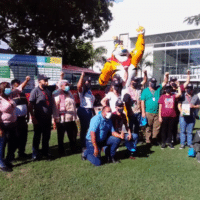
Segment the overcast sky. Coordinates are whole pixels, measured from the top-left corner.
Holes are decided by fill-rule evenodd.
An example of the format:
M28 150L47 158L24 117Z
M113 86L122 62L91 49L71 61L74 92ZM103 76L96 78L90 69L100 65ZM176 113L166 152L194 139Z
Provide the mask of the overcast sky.
M136 0L118 0L111 9L111 11L113 14L113 20L110 24L109 30L103 34L100 38L94 40L94 41L105 40L112 40L112 36L117 36L121 33L129 33L129 36L136 36L135 30L139 24L145 27L146 31L146 35L149 35L159 33L172 32L184 30L195 29L200 29L200 26L192 25L188 25L187 23L183 23L185 17L200 14L200 0L140 0L142 1Z

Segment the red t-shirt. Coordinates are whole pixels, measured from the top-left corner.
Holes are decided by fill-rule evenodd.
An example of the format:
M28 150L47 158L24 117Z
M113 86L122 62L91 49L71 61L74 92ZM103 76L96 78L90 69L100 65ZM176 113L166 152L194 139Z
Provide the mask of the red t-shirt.
M177 116L176 109L176 105L177 107L176 101L175 94L171 95L167 95L165 94L161 96L158 102L160 104L162 104L161 115L163 117L175 117Z

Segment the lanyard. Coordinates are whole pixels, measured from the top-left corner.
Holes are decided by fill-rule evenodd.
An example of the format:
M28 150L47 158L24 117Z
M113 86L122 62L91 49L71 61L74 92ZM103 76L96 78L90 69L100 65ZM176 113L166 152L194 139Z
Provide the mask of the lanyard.
M191 103L192 96L190 99L187 94L186 97L189 103Z
M47 92L42 91L43 95L44 94L46 101L46 105L49 106L50 104L48 96L46 93Z

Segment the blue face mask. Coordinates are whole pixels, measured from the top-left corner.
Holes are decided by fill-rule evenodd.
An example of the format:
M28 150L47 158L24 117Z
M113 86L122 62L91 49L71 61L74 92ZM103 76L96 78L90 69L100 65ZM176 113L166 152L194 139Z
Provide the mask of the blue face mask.
M10 95L12 91L11 88L5 88L4 94L8 96Z
M65 87L64 91L67 92L71 89L70 88L69 86L65 86Z

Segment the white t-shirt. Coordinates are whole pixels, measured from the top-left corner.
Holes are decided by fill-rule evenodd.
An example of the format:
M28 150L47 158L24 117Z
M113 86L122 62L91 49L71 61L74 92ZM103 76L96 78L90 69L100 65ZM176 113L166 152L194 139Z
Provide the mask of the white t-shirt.
M117 96L112 92L108 92L105 97L109 100L109 102L112 112L115 112L116 110L115 105L116 107L116 103L118 99L121 99L121 96Z
M89 108L93 108L94 103L95 99L94 95L92 94L91 90L88 90L83 96L83 92L79 93L80 101L80 107Z

